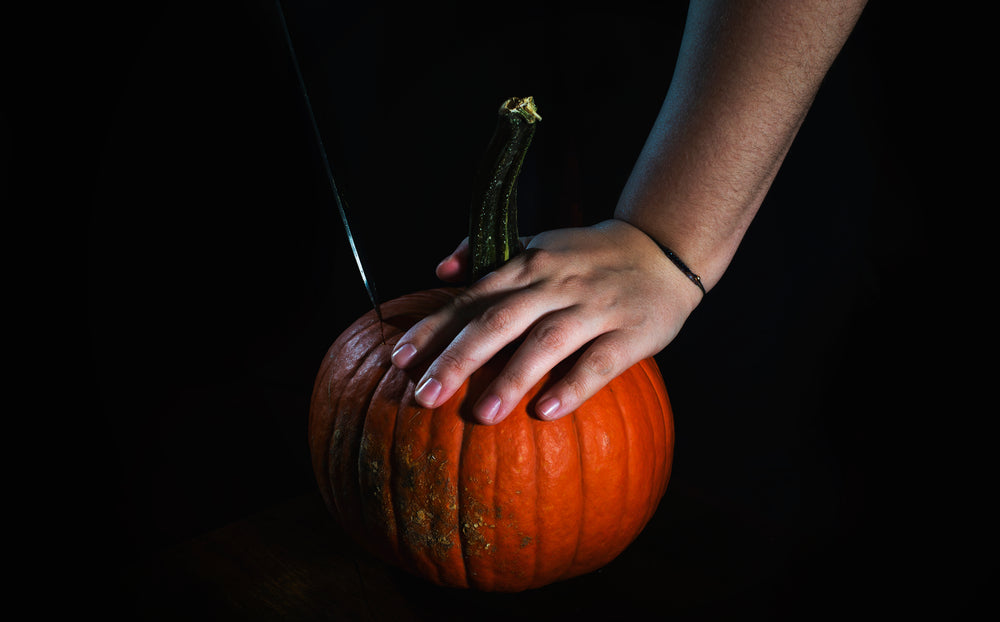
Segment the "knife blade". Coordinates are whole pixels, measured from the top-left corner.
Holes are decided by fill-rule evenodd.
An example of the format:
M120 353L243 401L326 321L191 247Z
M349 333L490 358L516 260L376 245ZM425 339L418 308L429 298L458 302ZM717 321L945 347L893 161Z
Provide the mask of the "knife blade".
M275 2L286 45L290 54L300 92L304 101L323 166L326 179L334 199L346 237L366 291L382 330L383 320L375 287L368 277L353 234L347 214L346 203L342 198L337 185L312 105L308 90L299 64L281 1L277 0Z

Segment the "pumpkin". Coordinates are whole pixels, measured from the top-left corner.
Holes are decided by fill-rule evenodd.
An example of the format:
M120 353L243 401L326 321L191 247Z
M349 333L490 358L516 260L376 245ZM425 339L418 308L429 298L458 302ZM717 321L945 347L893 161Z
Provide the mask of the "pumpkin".
M644 360L624 372L574 412L556 421L542 421L530 415L535 398L560 368L542 380L500 424L489 426L472 422L471 407L510 357L508 348L475 373L450 400L435 410L420 407L413 398L418 372L396 369L389 360L396 342L413 324L442 307L460 290L438 289L408 295L385 303L355 321L329 348L316 378L310 407L309 442L315 476L327 507L348 534L384 561L443 586L508 592L532 589L595 570L612 561L635 539L655 512L669 480L674 437L672 412L663 380L653 358ZM488 168L496 173L500 159L518 167L526 144L515 132L492 142L488 153L506 152L499 160L488 158ZM501 193L485 202L509 210L514 192ZM484 185L498 188L489 178L516 182L514 175L484 175ZM506 219L501 225L508 246L516 230ZM511 125L502 113L500 127ZM520 147L510 151L510 143L519 141Z

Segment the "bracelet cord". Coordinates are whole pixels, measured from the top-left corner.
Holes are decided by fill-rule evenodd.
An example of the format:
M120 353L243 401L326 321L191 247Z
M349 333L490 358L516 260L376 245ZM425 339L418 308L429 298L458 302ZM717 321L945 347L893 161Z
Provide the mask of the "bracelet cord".
M675 265L679 269L700 289L703 295L706 295L706 290L700 277L696 274L668 247L653 238L650 238L659 246L662 251Z

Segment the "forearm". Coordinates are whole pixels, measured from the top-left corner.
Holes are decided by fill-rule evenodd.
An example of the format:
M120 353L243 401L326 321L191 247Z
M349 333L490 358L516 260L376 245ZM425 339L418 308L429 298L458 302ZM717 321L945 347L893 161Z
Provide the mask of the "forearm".
M453 397L472 372L515 341L521 341L501 373L483 390L471 410L477 421L499 423L558 363L576 356L535 398L536 415L551 420L571 412L623 370L663 349L674 337L702 296L646 236L672 248L711 288L720 278L769 187L825 73L852 29L864 3L859 1L773 0L766 2L693 0L674 78L658 118L615 211L616 220L589 227L544 232L532 238L525 251L465 290L456 301L418 323L399 339L392 361L399 368L426 367L414 395L419 404L432 409ZM466 274L467 245L439 266L439 276Z
M847 38L865 5L865 0L782 0L758 1L692 0L673 80L658 117L616 207L615 217L633 224L654 239L674 250L701 278L709 289L720 279L769 188L801 124L826 73Z

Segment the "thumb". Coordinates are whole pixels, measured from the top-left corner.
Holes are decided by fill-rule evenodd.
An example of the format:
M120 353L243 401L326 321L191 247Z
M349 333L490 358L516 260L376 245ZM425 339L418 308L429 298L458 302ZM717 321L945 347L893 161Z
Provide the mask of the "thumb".
M468 274L470 258L469 240L467 236L453 252L441 261L438 265L435 272L438 278L444 281L452 283L459 283L466 280Z
M452 283L462 283L468 280L471 258L470 246L468 237L466 237L453 252L441 261L436 268L436 274L438 278L444 281ZM534 236L521 236L520 240L522 248L526 248Z

